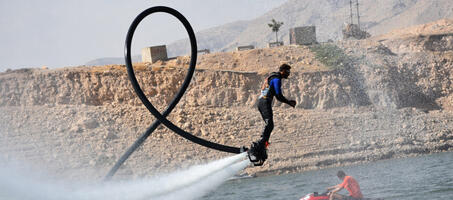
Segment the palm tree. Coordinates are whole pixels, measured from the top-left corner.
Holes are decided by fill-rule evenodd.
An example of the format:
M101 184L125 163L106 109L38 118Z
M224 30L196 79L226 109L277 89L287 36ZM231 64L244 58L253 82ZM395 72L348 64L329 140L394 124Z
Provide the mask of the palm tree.
M278 43L278 38L277 34L280 28L283 24L283 22L279 22L274 19L273 19L270 21L272 22L267 25L272 29L272 31L276 33L276 43Z

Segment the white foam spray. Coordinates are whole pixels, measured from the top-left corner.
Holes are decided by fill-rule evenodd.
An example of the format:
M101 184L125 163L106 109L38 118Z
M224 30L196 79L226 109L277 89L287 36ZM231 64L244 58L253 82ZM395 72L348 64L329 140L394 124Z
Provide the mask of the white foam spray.
M183 199L187 200L199 198L214 189L249 165L250 161L246 157L246 153L236 155L226 158L202 165L194 166L186 170L179 171L169 174L162 175L151 178L131 181L113 182L85 185L76 185L68 183L52 183L22 175L12 171L0 169L0 199L46 199L51 200L55 199L72 200L86 200L90 199L103 200L118 200L122 199L137 200L153 199L164 200Z

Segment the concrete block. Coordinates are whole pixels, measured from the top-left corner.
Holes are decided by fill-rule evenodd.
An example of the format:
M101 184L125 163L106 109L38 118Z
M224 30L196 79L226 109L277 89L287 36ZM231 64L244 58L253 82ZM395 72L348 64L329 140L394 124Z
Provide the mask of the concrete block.
M159 60L160 60L164 61L168 59L166 47L166 45L159 45L161 46L157 46L147 47L142 49L142 62L149 62L153 63Z
M250 50L256 48L252 45L248 45L246 46L238 46L236 49L236 51Z
M299 27L291 28L289 34L290 40L290 44L304 45L308 45L317 43L316 38L316 27L314 26L306 26L302 27Z
M283 42L281 41L277 42L274 42L268 43L268 46L269 48L274 47L283 46Z

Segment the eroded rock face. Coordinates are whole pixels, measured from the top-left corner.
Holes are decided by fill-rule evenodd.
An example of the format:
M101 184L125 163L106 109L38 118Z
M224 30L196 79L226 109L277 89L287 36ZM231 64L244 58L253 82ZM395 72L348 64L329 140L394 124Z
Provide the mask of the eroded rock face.
M423 54L416 53L411 55L395 56L384 55L385 63L381 58L382 54L367 54L367 62L357 61L356 67L339 70L319 72L294 72L289 79L283 81L286 95L298 101L298 108L311 109L324 109L347 106L358 106L371 105L392 106L396 108L407 107L417 107L429 104L432 110L441 107L451 107L451 103L445 100L439 105L440 99L448 99L452 92L451 85L453 64L452 58L447 55ZM126 73L121 71L91 72L89 68L85 69L76 68L60 70L40 70L16 71L0 74L1 90L0 105L5 106L36 105L90 105L97 106L115 104L141 105L130 85ZM261 82L265 79L266 75L260 75L254 72L241 72L200 70L195 73L191 84L183 99L182 104L229 107L234 106L254 106L257 99ZM138 71L137 76L144 92L157 105L164 106L168 104L180 86L185 76L185 69L168 69L159 71Z
M75 70L60 70L46 71L34 70L25 74L16 72L4 74L0 77L2 84L2 95L0 99L0 105L5 106L34 105L89 105L96 106L116 104L141 105L132 89L124 72L93 73L86 70ZM202 70L196 72L193 81L185 95L183 103L194 106L200 105L225 107L234 106L254 106L259 93L259 86L266 76L248 72L212 71ZM367 105L366 100L356 99L364 95L355 82L340 72L336 71L329 72L301 73L295 73L287 80L283 81L286 93L290 97L294 98L300 103L298 107L310 109L339 107L351 105ZM177 69L162 71L145 71L137 74L145 93L157 105L164 105L168 104L184 79L185 71Z
M414 107L426 109L430 110L435 109L450 109L453 104L453 102L448 100L452 92L453 51L442 51L438 52L428 51L413 51L401 53L394 47L399 46L387 41L383 42L377 41L349 41L340 44L352 55L360 59L355 60L355 65L359 75L358 77L362 76L362 84L372 104L379 107L388 107L395 108ZM423 44L418 44L417 48L423 46Z

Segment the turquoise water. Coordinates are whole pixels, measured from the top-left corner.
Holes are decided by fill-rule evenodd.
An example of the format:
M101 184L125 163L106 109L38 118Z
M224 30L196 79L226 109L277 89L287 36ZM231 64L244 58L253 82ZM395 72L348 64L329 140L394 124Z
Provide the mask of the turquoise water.
M404 200L431 199L453 199L453 152L442 153L410 158L386 160L373 163L336 168L332 168L295 174L232 180L227 182L202 199L207 200L266 199L279 200L299 199L306 194L314 192L323 192L325 188L334 185L339 184L340 180L336 176L336 171L341 170L352 176L359 182L363 195L368 198L379 198ZM339 193L346 194L348 193L344 190Z

